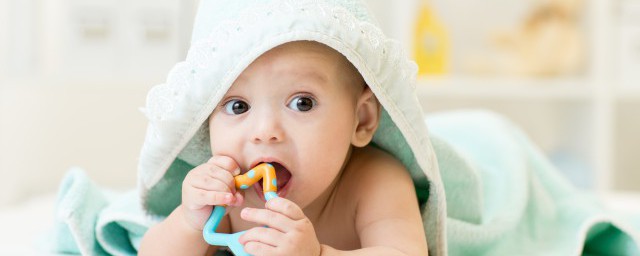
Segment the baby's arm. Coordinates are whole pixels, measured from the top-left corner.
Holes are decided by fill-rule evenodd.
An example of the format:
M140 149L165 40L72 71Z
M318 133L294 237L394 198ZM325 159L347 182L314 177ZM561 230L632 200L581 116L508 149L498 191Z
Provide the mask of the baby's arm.
M162 222L150 228L145 234L142 240L139 251L139 255L213 255L218 248L210 246L204 241L202 231L193 228L185 221L184 212L181 204ZM222 220L217 230L222 233L229 233L229 221L227 215Z
M241 172L233 159L223 156L214 156L206 163L195 168L188 173L182 185L182 204L175 209L165 220L150 228L145 234L141 242L140 255L205 255L212 251L216 252L217 248L211 248L203 239L202 229L211 213L213 206L225 204L233 206L242 204L243 199L240 193L235 190L233 175ZM216 232L229 233L230 229L228 216L224 216Z
M360 179L355 190L359 198L356 214L356 230L360 239L362 249L353 251L342 252L325 245L322 246L322 255L427 255L427 244L414 186L408 172L402 164L392 157L380 152L370 154L364 154L365 161L358 161L363 165L356 168L361 168L357 175Z

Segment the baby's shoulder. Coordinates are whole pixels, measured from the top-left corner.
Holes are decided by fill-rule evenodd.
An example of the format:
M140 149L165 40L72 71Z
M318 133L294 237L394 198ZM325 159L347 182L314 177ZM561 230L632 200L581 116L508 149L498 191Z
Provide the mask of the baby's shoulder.
M345 182L350 184L354 190L369 192L372 190L386 190L390 186L412 186L413 184L409 173L404 165L397 159L388 153L376 148L372 146L366 146L366 147L354 149L350 158L344 176Z

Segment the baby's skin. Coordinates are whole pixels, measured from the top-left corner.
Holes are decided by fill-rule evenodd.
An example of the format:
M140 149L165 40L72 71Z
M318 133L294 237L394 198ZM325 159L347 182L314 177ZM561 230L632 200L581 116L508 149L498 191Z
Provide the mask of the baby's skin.
M303 41L284 44L264 53L242 72L209 118L209 128L213 155L208 162L196 167L187 174L182 186L182 203L165 220L149 229L141 244L140 253L151 255L165 254L198 255L212 254L219 249L206 243L202 237L202 230L214 205L228 205L227 212L216 232L228 234L247 230L240 238L246 252L255 255L427 255L427 244L413 184L408 172L402 164L390 155L370 145L378 124L381 112L380 105L355 68L340 54L327 46L312 42ZM265 202L259 182L247 190L235 190L234 176L245 173L262 162L271 163L276 169L278 197Z

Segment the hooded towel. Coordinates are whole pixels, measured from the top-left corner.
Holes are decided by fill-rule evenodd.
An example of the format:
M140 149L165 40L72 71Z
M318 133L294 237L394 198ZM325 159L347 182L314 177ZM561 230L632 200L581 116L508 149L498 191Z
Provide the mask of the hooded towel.
M419 200L431 255L446 255L445 226L446 210L444 192L435 155L428 136L423 114L415 93L415 85L417 69L416 64L407 59L398 41L387 38L376 25L365 5L358 1L344 0L246 0L236 1L202 0L196 18L190 47L186 60L175 65L169 74L166 83L155 86L148 94L145 112L149 120L147 131L138 166L140 191L143 208L149 215L163 218L179 205L182 181L189 170L207 161L211 156L207 119L239 74L261 55L274 47L293 41L315 41L328 46L344 55L358 70L379 101L383 109L380 123L372 143L394 156L403 163L412 176Z

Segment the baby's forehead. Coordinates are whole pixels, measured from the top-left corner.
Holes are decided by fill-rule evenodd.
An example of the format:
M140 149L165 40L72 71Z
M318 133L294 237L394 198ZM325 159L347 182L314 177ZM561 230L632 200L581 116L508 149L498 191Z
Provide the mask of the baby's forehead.
M362 84L362 77L358 71L344 55L332 48L319 42L311 41L295 41L280 45L271 49L260 56L240 75L239 80L249 79L253 76L267 73L276 77L287 76L296 76L341 82Z
M346 57L327 45L313 41L296 41L290 42L278 46L264 53L260 58L275 58L290 59L299 61L299 64L303 64L307 62L314 61L317 63L326 64L326 66L339 70L347 68L353 65L346 59ZM300 65L300 67L304 67L304 65Z
M285 43L275 47L267 52L287 52L285 51L292 52L307 52L322 55L329 57L336 58L345 57L341 53L326 45L318 42L312 41L295 41L291 42Z

